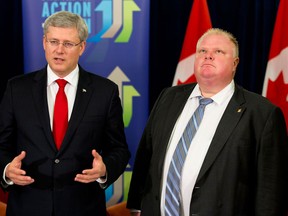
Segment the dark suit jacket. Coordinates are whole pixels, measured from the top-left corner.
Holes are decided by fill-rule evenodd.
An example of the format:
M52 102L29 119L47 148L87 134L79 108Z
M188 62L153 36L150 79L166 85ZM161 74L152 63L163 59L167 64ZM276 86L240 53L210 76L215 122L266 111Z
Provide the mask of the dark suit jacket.
M126 141L122 116L122 109L117 85L109 80L85 71L80 66L79 81L73 111L70 119L66 135L59 151L56 149L51 130L47 101L47 72L45 66L42 70L20 76L9 81L0 108L0 170L1 176L5 166L17 155L23 150L27 152L21 167L36 181L32 184L27 186L8 186L9 192L7 211L7 216L27 215L32 216L102 216L106 215L106 208L105 191L100 187L98 182L86 184L73 181L74 177L83 170L92 168L92 149L96 149L101 155L106 166L108 175L107 186L113 183L124 171L130 157L130 153Z
M282 216L288 205L287 198L287 174L288 168L287 135L284 117L280 109L261 96L247 91L236 85L236 89L220 121L198 176L193 192L190 207L190 215L211 216L252 216L256 215L269 216ZM141 216L160 216L161 185L163 166L167 145L175 123L195 85L190 84L172 87L164 90L157 100L151 113L137 151L128 198L127 207L142 210Z

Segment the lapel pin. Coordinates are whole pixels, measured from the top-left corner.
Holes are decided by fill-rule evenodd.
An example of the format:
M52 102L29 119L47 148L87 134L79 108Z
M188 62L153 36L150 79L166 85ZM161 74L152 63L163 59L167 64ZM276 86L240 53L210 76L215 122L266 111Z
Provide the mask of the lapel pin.
M82 89L82 92L86 92L86 89Z
M243 110L240 108L236 111L239 113Z

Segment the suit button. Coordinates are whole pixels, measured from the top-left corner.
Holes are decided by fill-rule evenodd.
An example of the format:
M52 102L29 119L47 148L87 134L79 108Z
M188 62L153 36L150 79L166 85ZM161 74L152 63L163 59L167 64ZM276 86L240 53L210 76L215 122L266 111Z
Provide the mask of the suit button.
M55 163L57 164L61 162L60 161L59 159L55 159L54 162Z

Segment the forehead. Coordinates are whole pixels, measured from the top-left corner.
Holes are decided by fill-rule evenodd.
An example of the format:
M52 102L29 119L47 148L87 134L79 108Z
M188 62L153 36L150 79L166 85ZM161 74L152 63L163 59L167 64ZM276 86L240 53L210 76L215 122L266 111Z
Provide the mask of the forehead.
M209 35L206 35L200 42L200 46L222 46L233 47L233 43L232 42L226 35L220 34L213 34Z

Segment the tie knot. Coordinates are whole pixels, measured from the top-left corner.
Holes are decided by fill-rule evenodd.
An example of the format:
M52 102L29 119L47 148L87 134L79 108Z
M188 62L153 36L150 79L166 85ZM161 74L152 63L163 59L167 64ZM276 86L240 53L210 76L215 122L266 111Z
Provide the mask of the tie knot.
M63 79L57 79L56 81L59 87L60 88L64 88L67 83L67 81Z
M213 102L214 101L210 98L200 98L199 101L200 105L204 105L205 106Z

